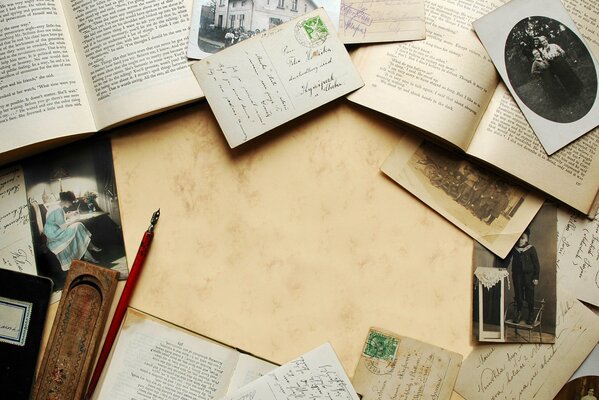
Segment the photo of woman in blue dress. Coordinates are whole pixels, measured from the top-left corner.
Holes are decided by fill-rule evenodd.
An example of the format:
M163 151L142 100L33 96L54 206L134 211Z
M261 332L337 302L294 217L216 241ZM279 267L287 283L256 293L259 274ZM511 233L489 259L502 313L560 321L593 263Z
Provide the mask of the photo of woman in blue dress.
M76 211L65 213L64 209L71 207L76 200L74 193L70 191L58 193L60 200L58 204L48 209L46 220L43 231L47 239L47 245L50 251L55 254L59 261L63 271L67 271L70 267L71 261L82 259L89 262L96 263L98 262L89 251L98 252L102 250L91 242L91 234L82 222L76 221L76 215L80 212Z

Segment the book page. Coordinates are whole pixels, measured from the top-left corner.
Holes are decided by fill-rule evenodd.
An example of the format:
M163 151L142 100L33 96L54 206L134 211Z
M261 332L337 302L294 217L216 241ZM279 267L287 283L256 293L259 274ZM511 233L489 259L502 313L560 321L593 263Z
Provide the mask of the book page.
M148 0L128 2L120 2L108 0L65 0L65 7L75 48L80 60L81 71L88 93L97 128L101 129L119 122L200 98L202 94L187 64L186 51L191 4L190 0Z
M231 148L235 147L293 119L361 87L363 84L344 46L337 36L333 26L324 9L319 8L314 11L292 20L237 44L192 65L192 69Z
M371 328L352 380L354 387L358 393L362 395L362 400L382 400L419 399L446 400L451 397L462 359L462 355L407 337L397 335L379 329Z
M250 400L254 399L267 400L298 400L302 399L323 400L358 400L358 396L354 390L346 374L330 344L326 343L294 360L289 362L233 393L224 397L223 400Z
M59 137L94 131L95 129L76 59L68 33L67 23L59 0L42 0L33 2L24 0L4 0L0 5L0 29L2 36L0 43L0 128L0 153Z
M354 53L354 61L365 83L363 88L348 96L349 100L383 113L436 135L465 150L490 100L499 78L483 47L471 28L471 22L502 4L501 0L487 0L470 2L426 2L427 39L424 41L362 47Z
M277 365L247 354L241 353L240 352L238 361L232 376L227 390L227 394L235 392L236 390L265 375L277 368Z
M37 271L35 261L29 216L29 211L23 171L19 165L0 170L0 256L1 268L36 275Z
M504 84L500 84L495 92L494 96L471 144L468 153L489 163L527 182L559 200L584 213L588 214L599 188L599 129L594 130L568 146L550 156L548 156Z
M599 340L599 319L572 295L558 287L558 304L556 334L556 343L552 345L532 344L517 344L483 345L476 347L468 357L464 360L454 389L467 400L475 399L479 400L552 399L596 345Z
M94 394L93 399L119 400L142 399L172 399L189 398L207 400L218 398L225 394L239 354L236 350L211 341L198 335L129 308L112 352L112 357Z

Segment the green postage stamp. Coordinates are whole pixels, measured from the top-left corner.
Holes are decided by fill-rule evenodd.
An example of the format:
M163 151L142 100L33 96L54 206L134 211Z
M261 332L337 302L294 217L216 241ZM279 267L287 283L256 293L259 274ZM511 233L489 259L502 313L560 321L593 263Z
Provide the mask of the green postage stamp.
M363 352L365 356L381 360L389 360L391 361L395 359L399 343L398 339L390 335L374 330L370 330L366 342Z
M296 26L296 37L301 44L307 47L314 47L324 43L329 35L329 31L324 21L317 15L300 21Z

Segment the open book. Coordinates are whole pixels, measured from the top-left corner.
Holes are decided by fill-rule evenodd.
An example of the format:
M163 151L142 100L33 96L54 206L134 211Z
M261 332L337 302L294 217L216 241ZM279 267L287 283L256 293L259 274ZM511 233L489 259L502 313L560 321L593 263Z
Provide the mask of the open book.
M466 2L427 2L427 39L423 41L361 47L354 54L354 61L365 83L364 87L348 96L351 101L388 115L415 127L442 141L535 187L578 210L594 216L594 203L599 187L599 129L594 130L551 156L547 155L515 102L502 82L482 45L471 28L472 22L503 4L502 0L486 0L473 4ZM574 0L564 0L566 6L593 53L599 54L599 34L583 15L599 15L599 3Z
M129 308L107 367L92 399L126 400L137 398L184 398L208 400L219 398L251 382L275 369L276 365L236 350L136 310Z
M0 6L0 28L2 32L0 78L0 163L6 163L29 154L74 139L80 135L93 132L179 104L199 98L203 95L189 68L185 54L189 24L189 9L183 0L168 1L148 0L130 2L63 0L24 1L18 0L4 0Z

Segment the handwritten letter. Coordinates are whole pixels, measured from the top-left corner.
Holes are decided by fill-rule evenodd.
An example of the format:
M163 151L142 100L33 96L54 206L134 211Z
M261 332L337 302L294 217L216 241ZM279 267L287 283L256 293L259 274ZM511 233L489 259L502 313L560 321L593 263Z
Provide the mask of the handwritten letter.
M354 375L353 382L356 391L362 395L364 400L394 400L423 398L435 400L449 399L453 391L453 387L461 364L462 356L435 346L409 338L387 333L381 333L377 330L371 329L369 335L369 339L374 332L396 340L397 344L397 350L395 356L391 359L386 359L368 353L368 347L366 347L360 358Z
M191 67L231 147L235 147L261 134L350 92L362 86L362 82L342 43L338 38L330 20L321 8L313 12L269 30L198 62Z
M576 294L577 298L594 305L599 306L599 219L590 220L579 214L558 210L558 259L557 264L558 280L563 287Z
M340 14L339 35L344 43L360 43L416 40L425 38L424 1L420 0L377 0L373 1L353 0L342 0Z
M286 364L226 397L222 400L297 400L301 399L322 400L358 400L358 397L336 356L330 344L325 344Z
M11 167L0 172L0 264L6 269L33 274L37 274L34 257L28 206L23 173L21 167Z
M554 397L576 369L583 361L599 340L599 319L572 295L558 288L558 306L555 344L485 345L478 346L464 361L456 383L456 391L466 399L487 399L491 400L508 399L549 399Z

